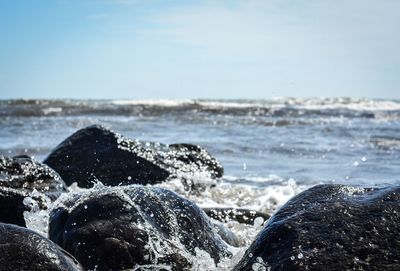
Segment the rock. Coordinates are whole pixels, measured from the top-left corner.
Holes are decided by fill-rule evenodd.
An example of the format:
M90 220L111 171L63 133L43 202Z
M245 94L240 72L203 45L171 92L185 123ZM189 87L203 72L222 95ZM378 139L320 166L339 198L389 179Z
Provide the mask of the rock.
M188 144L179 144L167 145L128 139L101 126L93 125L80 130L69 137L56 147L43 162L57 171L68 185L77 182L80 187L92 187L94 182L98 180L107 185L146 184L152 184L159 183L167 179L197 172L202 172L213 178L221 177L223 173L223 168L207 151L200 147Z
M175 170L178 172L182 170L181 166L188 165L186 171L191 172L189 171L193 169L190 167L197 167L196 170L198 171L209 172L212 178L218 178L222 177L224 172L223 168L216 159L212 157L205 149L197 145L189 144L173 144L169 145L170 152L167 155L168 159L175 162L169 162L170 167L174 167L175 165ZM174 161L174 160L183 162L183 165Z
M9 223L25 227L26 225L24 214L25 211L34 212L47 209L47 202L54 200L63 192L67 192L67 188L65 184L57 173L46 165L40 163L29 157L25 156L10 157L0 156L0 222Z
M259 217L263 218L263 220L267 220L270 216L264 213L252 210L240 208L218 207L212 207L208 208L203 208L203 211L210 217L221 222L236 221L240 223L249 224L251 225L254 224L254 220Z
M23 199L27 196L24 192L2 187L0 187L0 222L14 224L25 227L26 226L23 214L24 211L29 211L29 208L23 204Z
M0 187L6 187L15 189L20 191L31 192L36 190L47 195L51 198L55 199L60 193L68 191L66 185L57 173L46 165L43 164L27 156L17 156L12 158L10 157L0 156Z
M77 271L82 270L81 268L74 258L51 241L32 231L15 225L0 223L0 269L4 271L25 270L41 270L64 271Z
M81 194L76 194L68 199L60 202L50 215L49 236L55 242L75 256L85 269L108 270L115 270L135 268L141 265L152 266L156 271L166 265L174 270L188 270L192 264L193 259L200 250L207 252L216 262L230 255L225 244L215 231L209 219L201 209L191 201L185 199L170 191L159 188L137 186L115 187L104 187L96 188Z
M13 224L18 225L23 227L27 226L26 222L28 216L28 225L33 223L36 224L40 221L30 221L30 215L34 214L40 211L45 212L48 208L48 206L51 202L50 198L46 196L46 195L36 191L31 193L23 190L14 189L0 186L0 222ZM43 223L47 224L47 221L43 222Z
M247 251L242 259L234 269L235 271L256 270L326 270L400 270L400 240L399 233L400 213L400 186L366 188L341 185L321 185L312 188L296 196L283 206L268 222Z

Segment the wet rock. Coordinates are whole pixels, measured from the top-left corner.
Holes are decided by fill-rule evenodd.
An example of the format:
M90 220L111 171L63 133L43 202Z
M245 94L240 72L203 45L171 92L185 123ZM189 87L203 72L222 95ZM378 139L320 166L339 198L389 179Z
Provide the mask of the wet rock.
M210 217L221 222L236 221L240 223L248 224L253 225L255 219L259 217L263 218L263 220L267 220L270 216L267 214L248 209L223 207L211 207L207 208L203 208L203 211Z
M183 162L181 163L169 163L171 167L175 167L175 170L178 172L182 170L181 166L187 165L186 172L192 170L192 166L197 167L196 170L210 173L211 177L215 178L219 178L223 176L224 171L222 166L203 148L197 145L180 143L181 144L173 144L169 145L169 153L167 154L168 160L174 160Z
M399 235L400 211L400 186L394 186L382 188L365 188L340 185L321 185L312 188L296 196L281 208L270 220L247 251L242 259L234 269L235 271L256 270L326 270L400 270L400 239Z
M14 224L25 227L26 226L23 214L24 211L29 211L28 207L24 205L23 201L27 194L23 192L8 188L0 187L0 222Z
M20 191L31 192L35 190L45 194L54 199L62 192L67 192L67 188L64 182L56 172L47 166L27 156L17 156L12 158L10 157L0 156L0 187L12 188Z
M154 270L162 270L165 265L175 270L189 270L194 258L201 250L206 252L217 262L230 255L225 244L215 231L209 219L202 210L192 202L181 197L173 192L163 189L138 186L116 187L104 187L96 188L82 194L77 194L62 202L51 212L49 232L50 239L55 242L75 256L86 269L109 270L116 270L134 268L141 266L153 266Z
M57 171L68 185L77 182L80 187L92 187L94 182L98 180L107 185L146 184L160 183L168 178L176 177L197 172L206 174L213 178L221 177L223 173L223 168L207 151L198 146L187 144L179 144L167 145L128 139L99 125L93 125L80 130L69 137L56 147L43 162Z
M35 213L41 210L48 210L48 205L51 201L49 197L44 194L37 192L30 193L26 191L10 188L0 186L0 222L13 224L18 225L24 227L26 226L26 218L25 216L29 214L23 212L31 212Z
M4 271L27 270L41 270L64 271L75 271L82 270L74 258L51 241L32 231L15 225L0 223L0 269Z

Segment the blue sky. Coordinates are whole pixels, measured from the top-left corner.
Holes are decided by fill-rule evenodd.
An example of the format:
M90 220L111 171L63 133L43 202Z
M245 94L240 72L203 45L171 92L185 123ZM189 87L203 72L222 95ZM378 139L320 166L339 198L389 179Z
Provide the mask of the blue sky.
M305 97L328 97L343 96L400 99L400 0L318 0L193 1L121 0L0 0L0 98L126 98L130 99L241 98L270 98L280 96Z

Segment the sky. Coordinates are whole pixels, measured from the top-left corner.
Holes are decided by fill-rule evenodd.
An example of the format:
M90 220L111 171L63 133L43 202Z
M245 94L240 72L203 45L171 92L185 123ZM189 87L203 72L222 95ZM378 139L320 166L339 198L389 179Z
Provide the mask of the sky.
M392 99L400 99L400 0L283 0L211 1L121 0L0 0L0 99L23 98L126 99L179 99L204 98L227 99L267 99L275 97L358 97Z

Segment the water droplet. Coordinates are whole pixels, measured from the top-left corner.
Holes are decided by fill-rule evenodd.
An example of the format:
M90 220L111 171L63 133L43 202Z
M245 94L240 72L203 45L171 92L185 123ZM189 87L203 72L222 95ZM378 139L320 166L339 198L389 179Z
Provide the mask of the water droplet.
M356 160L353 164L353 166L357 167L358 165L359 167L359 162L357 161Z
M290 258L292 261L296 259L294 258L296 257L292 256Z
M362 162L366 162L367 160L367 158L366 157L362 157L361 160Z
M298 259L301 259L305 256L301 253L299 253L297 256Z
M84 205L84 209L88 209L88 206L86 205Z
M253 225L255 225L253 226L257 228L261 226L262 226L263 222L264 224L264 219L261 217L256 217L258 218L254 219Z

